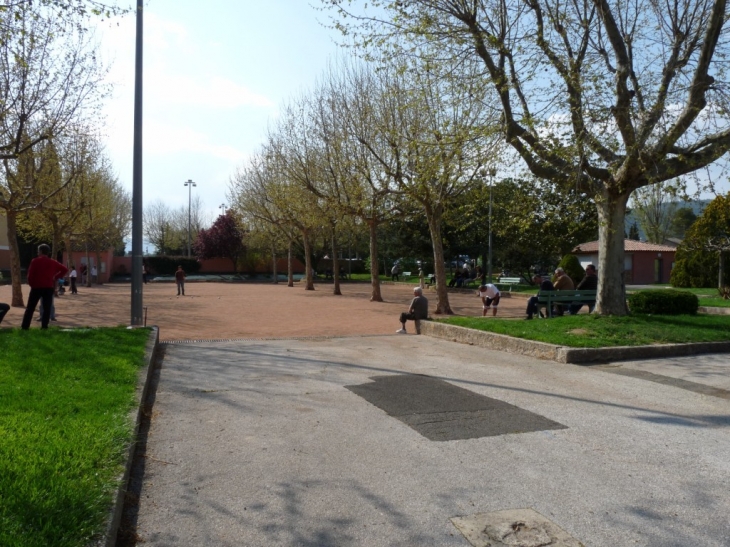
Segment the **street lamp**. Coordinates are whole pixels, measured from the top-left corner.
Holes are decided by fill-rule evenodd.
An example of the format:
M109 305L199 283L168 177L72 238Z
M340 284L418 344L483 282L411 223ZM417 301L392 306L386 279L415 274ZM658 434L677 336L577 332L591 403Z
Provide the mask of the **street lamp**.
M487 273L490 284L492 281L492 192L493 180L496 175L496 168L492 167L488 167L488 173L490 177L489 196L489 203L488 226L489 231L488 240L488 265Z
M188 219L188 225L187 244L188 258L192 257L191 256L191 195L192 187L196 187L196 183L191 180L186 181L183 186L187 186L189 190L189 196Z
M221 211L221 215L224 216L225 214L225 203L224 203L220 205L219 208Z

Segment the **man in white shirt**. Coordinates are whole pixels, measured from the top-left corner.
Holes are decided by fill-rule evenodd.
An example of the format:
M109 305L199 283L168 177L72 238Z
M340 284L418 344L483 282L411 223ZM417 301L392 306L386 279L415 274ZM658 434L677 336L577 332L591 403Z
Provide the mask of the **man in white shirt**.
M485 283L479 287L478 295L479 295L483 303L483 316L486 316L489 309L492 308L493 312L493 316L496 316L500 298L500 291L496 286L490 283Z

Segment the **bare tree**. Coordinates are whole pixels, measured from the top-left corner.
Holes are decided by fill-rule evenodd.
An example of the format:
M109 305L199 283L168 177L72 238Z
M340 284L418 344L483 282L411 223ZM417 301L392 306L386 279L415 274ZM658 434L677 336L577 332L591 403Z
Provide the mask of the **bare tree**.
M720 159L730 148L730 112L726 101L727 75L724 64L728 49L728 10L726 0L680 0L676 2L625 2L617 0L587 0L583 2L560 2L556 0L376 0L368 5L379 11L363 12L357 0L328 0L324 3L350 16L335 23L343 29L360 35L361 43L420 56L421 48L433 51L433 44L441 50L440 59L477 59L482 63L484 75L500 105L503 137L533 174L562 185L575 186L595 199L599 220L599 282L596 312L620 315L627 313L623 275L623 239L626 204L633 190L692 173ZM433 72L441 71L431 55L425 59ZM441 70L442 77L460 79L461 75Z

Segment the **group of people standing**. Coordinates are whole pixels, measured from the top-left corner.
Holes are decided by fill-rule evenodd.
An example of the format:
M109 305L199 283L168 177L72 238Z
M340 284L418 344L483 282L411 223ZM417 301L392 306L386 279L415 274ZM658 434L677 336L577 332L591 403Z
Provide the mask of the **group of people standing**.
M96 282L97 271L94 265L89 271L84 263L78 270L72 265L70 269L51 257L51 247L46 244L40 244L37 249L37 257L32 260L27 271L27 281L30 287L30 291L21 326L22 330L29 330L36 307L40 304L40 320L42 329L47 329L50 321L56 321L55 312L54 297L65 292L62 285L64 278L68 275L71 294L78 294L77 283L80 271L82 283L86 281L86 275L90 274L92 282ZM0 303L0 324L11 307L5 303Z

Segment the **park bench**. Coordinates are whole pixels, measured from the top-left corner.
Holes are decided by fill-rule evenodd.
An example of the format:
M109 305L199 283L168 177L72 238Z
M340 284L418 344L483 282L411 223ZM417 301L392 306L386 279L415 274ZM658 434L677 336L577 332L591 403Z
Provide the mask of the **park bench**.
M595 304L597 291L595 290L574 290L548 291L539 291L537 295L538 297L538 312L543 308L547 309L545 315L551 318L553 307L556 303L568 307L572 304L587 304L590 308Z
M498 285L505 285L509 286L509 292L511 292L514 284L515 285L522 283L522 278L518 277L500 277L498 281Z
M401 274L403 277L403 281L408 281L409 278L412 274L412 272L408 271L410 272L404 272Z

